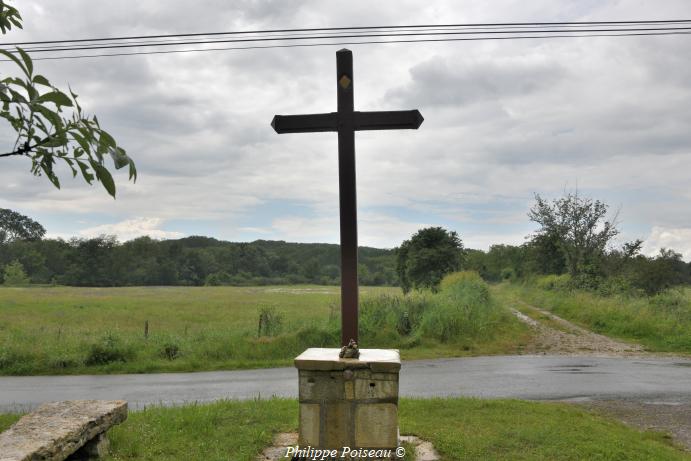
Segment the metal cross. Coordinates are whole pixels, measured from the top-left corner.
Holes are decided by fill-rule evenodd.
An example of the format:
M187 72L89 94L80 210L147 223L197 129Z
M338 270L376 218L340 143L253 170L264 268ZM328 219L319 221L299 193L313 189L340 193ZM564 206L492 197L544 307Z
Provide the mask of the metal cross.
M354 111L352 51L345 49L337 51L337 112L302 115L274 115L271 125L277 133L293 133L338 131L338 139L341 260L341 345L346 346L352 338L358 342L358 287L357 264L358 256L357 233L356 184L355 151L354 131L366 130L418 129L424 119L418 110L398 111L364 112Z

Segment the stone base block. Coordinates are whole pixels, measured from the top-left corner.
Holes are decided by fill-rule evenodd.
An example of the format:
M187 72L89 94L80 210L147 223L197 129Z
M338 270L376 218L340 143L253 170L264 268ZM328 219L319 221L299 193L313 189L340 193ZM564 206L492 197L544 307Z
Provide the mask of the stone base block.
M397 350L361 349L359 359L342 359L338 357L339 349L309 349L294 360L298 369L300 414L299 421L299 446L320 449L342 449L346 447L353 449L395 449L398 444L398 393L400 358Z

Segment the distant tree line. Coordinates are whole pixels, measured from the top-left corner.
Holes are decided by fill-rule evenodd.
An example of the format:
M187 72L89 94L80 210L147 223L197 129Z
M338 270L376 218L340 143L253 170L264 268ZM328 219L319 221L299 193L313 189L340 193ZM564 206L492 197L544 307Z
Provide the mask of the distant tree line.
M112 236L102 236L97 238L64 240L58 239L17 240L0 245L0 277L10 270L16 280L19 263L31 283L47 284L51 283L75 286L206 285L249 285L309 283L337 285L340 281L339 246L331 244L307 244L260 240L249 243L237 243L196 236L173 240L155 240L144 236L121 244ZM393 285L397 283L394 251L362 247L359 252L359 269L360 283L364 285Z
M394 250L360 247L359 252L359 278L362 285L401 286L405 292L415 289L436 289L444 275L459 270L476 270L486 281L529 280L551 275L550 283L570 288L589 289L605 294L626 293L656 294L670 287L691 283L691 263L684 262L680 254L670 249L663 249L654 258L640 254L643 241L636 240L617 247L612 243L619 232L615 216L607 220L608 206L600 201L570 193L549 202L538 195L527 216L540 227L521 245L492 245L488 251L465 249L457 232L436 227L421 229ZM197 236L173 240L155 240L144 236L121 244L111 235L85 239L44 239L45 229L33 220L10 210L0 209L0 281L6 284L49 283L77 286L204 285L252 285L309 283L331 285L340 284L339 245L317 243L307 244L259 240L249 243L238 243Z

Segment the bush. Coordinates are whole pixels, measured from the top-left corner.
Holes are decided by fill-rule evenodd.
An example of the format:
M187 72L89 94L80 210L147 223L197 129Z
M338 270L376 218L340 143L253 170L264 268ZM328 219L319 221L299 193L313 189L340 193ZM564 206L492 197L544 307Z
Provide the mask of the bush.
M309 347L333 347L340 343L340 330L323 328L311 325L302 328L295 333L296 338L297 337L300 344L300 350Z
M506 281L512 281L516 280L517 276L516 272L513 268L509 267L508 267L501 270L500 275L501 280Z
M682 290L676 289L668 289L654 296L650 297L650 304L658 310L668 312L672 312L684 310L691 312L691 301L687 298Z
M31 282L25 271L23 265L19 261L15 260L5 266L4 271L4 285L11 286L22 286L27 285Z
M31 360L27 353L15 349L4 345L0 349L0 369L4 370L7 369L15 368L15 367Z
M265 336L275 336L281 332L283 321L283 317L282 313L278 312L274 306L264 306L260 308L258 326L258 337Z
M178 344L174 342L168 342L163 345L160 353L161 357L172 361L176 359L180 356L180 348Z
M216 272L208 275L205 280L204 285L207 286L221 286L230 285L232 281L232 278L227 272L221 271L220 272Z
M487 334L490 326L497 321L499 313L491 299L489 288L477 272L471 271L450 273L441 280L439 293L417 293L403 297L391 296L384 296L362 299L360 314L360 326L361 336L367 344L375 343L381 346L408 348L419 344L424 337L442 342L456 342L478 338L483 334Z
M535 280L535 284L538 288L546 290L567 290L572 287L572 283L571 276L567 274L557 275L553 274L539 277Z
M440 281L440 288L442 291L450 289L453 286L463 286L469 284L480 284L486 286L484 281L477 271L462 271L458 272L454 272L447 275Z
M620 276L615 277L610 277L603 280L598 288L598 294L605 296L623 295L628 296L633 295L637 295L639 290L634 287L630 279Z
M423 335L445 342L457 341L463 339L477 338L482 335L490 334L491 325L497 320L500 314L491 299L489 288L477 272L467 271L449 274L441 282L441 291L423 317L420 328Z
M424 313L429 307L431 298L429 294L419 293L403 297L383 295L378 297L362 299L360 306L360 320L359 324L362 335L370 342L380 342L385 339L390 340L394 337L398 338L411 335L419 326Z
M115 362L126 362L134 357L134 350L130 347L123 343L121 339L112 333L108 333L101 338L98 342L90 345L88 354L85 360L85 365L103 365Z
M50 359L50 366L54 368L63 369L75 368L82 365L78 359L67 354L60 354Z

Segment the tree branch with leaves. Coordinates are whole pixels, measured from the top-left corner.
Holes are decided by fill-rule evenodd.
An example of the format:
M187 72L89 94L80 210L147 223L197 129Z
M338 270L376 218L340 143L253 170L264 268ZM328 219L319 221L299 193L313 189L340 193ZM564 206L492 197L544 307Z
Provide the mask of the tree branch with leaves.
M106 159L110 157L116 169L129 167L129 179L136 181L137 173L135 164L122 147L118 146L114 138L100 126L97 116L86 115L77 100L78 96L70 89L67 94L51 84L45 76L35 73L32 59L24 50L18 48L12 51L0 49L0 54L18 66L22 77L7 77L0 80L0 117L8 121L17 134L12 150L0 154L0 158L19 156L31 159L31 171L34 175L47 177L55 187L60 188L60 182L54 167L59 162L66 164L74 177L80 174L87 183L100 182L111 196L115 197L116 187L112 176L106 165ZM17 10L0 0L0 31L4 34L13 27L22 28L22 18Z

